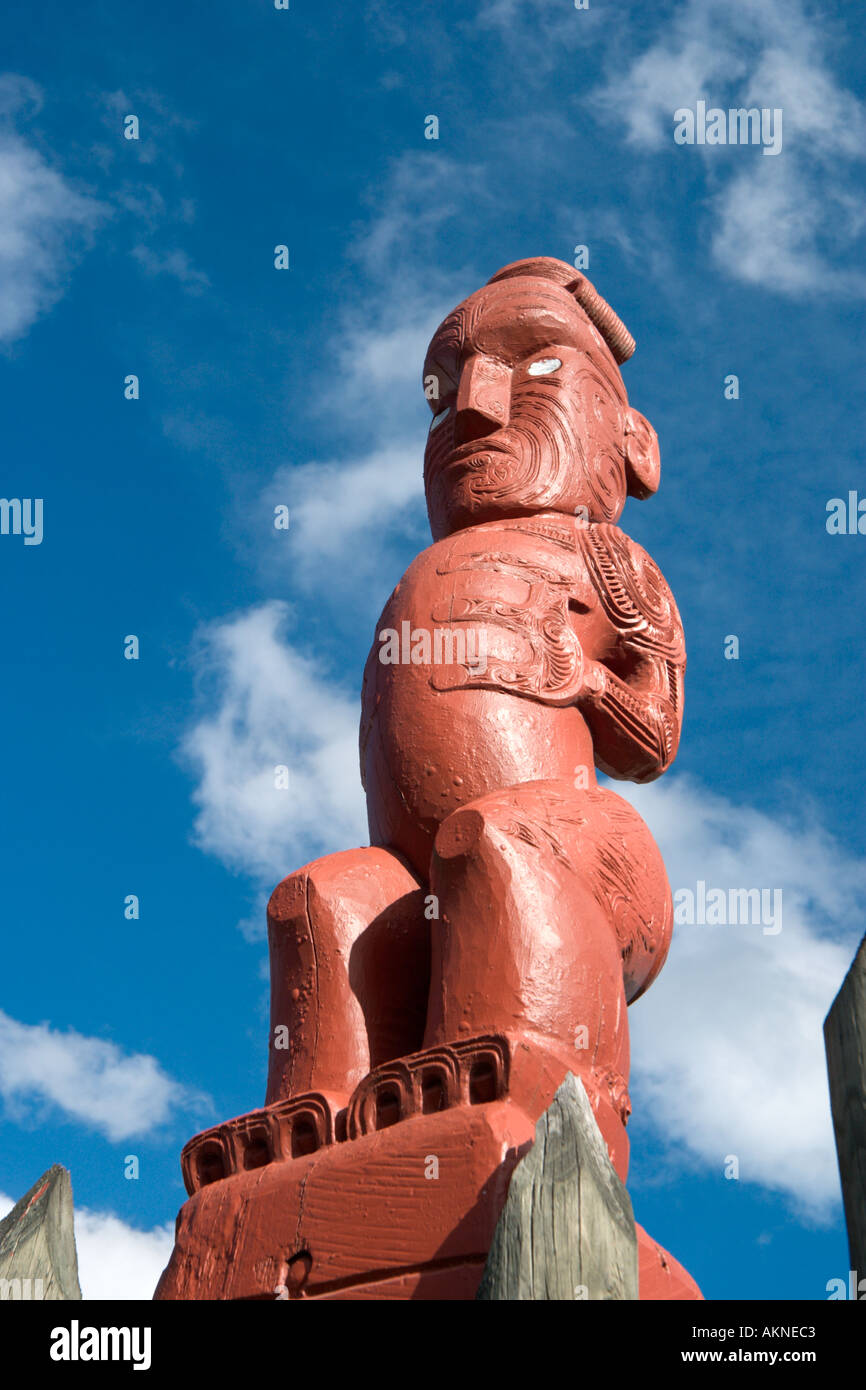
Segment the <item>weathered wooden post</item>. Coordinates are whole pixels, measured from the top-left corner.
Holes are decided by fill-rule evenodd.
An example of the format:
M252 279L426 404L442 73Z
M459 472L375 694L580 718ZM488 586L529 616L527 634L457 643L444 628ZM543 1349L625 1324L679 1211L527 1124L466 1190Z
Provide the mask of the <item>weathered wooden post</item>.
M79 1283L73 1225L73 1207L70 1175L62 1165L53 1165L29 1190L0 1224L0 1300L80 1300L82 1295Z
M861 1277L866 1277L866 935L825 1020L824 1029L833 1120L849 1242L850 1266Z
M535 1144L513 1173L506 1203L498 1224L478 1293L477 1300L634 1300L638 1298L638 1245L632 1206L626 1187L615 1172L582 1083L569 1072L550 1106L537 1123Z

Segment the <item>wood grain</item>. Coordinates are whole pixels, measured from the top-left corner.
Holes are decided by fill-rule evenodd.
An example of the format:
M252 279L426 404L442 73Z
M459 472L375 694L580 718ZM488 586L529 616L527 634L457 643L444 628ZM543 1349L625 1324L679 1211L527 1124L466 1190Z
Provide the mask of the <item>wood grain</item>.
M866 935L824 1023L824 1032L830 1088L830 1097L848 1233L851 1268L866 1278Z
M638 1299L638 1257L636 1232L630 1197L613 1168L582 1084L569 1072L537 1126L534 1146L514 1170L505 1206L498 1223L478 1293L478 1300L629 1300Z
M80 1300L82 1296L78 1278L77 1256L74 1238L72 1189L69 1172L61 1165L53 1165L33 1186L0 1224L0 1299Z

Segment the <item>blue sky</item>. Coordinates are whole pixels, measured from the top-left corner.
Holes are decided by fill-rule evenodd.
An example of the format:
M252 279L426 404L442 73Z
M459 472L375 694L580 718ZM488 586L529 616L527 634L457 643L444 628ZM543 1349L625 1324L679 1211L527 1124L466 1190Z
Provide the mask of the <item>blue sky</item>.
M638 1219L691 1270L709 1297L817 1298L848 1269L819 1027L863 932L862 581L866 536L827 534L827 501L865 487L861 426L866 144L863 21L855 6L783 0L684 0L671 4L512 0L270 5L264 0L137 7L49 3L4 9L0 100L0 391L3 403L3 496L44 499L43 543L0 535L4 596L3 988L0 997L0 1190L15 1199L55 1160L72 1169L85 1292L148 1296L171 1242L166 1230L183 1198L178 1150L195 1130L262 1103L266 1070L267 980L263 906L276 881L310 857L366 838L355 748L361 671L382 604L414 553L429 541L420 478L428 411L419 382L427 336L448 309L509 260L589 249L588 274L638 340L624 380L661 439L662 488L648 504L628 503L622 524L660 563L684 616L689 659L683 744L672 773L633 796L663 849L673 887L781 888L784 928L680 926L665 972L633 1012L632 1196ZM756 147L675 145L673 111L698 102L783 109L783 150L772 158ZM291 794L272 790L274 763L291 766ZM271 525L277 503L292 511L287 534ZM140 637L140 660L123 660L125 635ZM125 115L139 116L140 140L123 139ZM127 374L140 377L140 400L123 399ZM126 895L140 896L140 920L124 919ZM274 269L275 245L289 246L290 270ZM740 638L739 661L723 657L729 634ZM439 140L423 138L429 114L439 116ZM739 400L723 395L729 373L739 376ZM128 1154L140 1159L138 1180L123 1177ZM739 1158L739 1180L724 1178L728 1155Z

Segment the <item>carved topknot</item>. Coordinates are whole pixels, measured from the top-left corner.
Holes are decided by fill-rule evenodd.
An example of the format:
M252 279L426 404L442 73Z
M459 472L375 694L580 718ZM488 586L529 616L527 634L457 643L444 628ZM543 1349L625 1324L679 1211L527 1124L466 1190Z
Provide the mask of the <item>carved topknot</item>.
M589 279L566 262L550 257L537 257L518 261L504 267L490 278L489 283L520 276L532 276L550 280L564 287L575 299L598 330L619 365L631 357L635 350L635 341L615 312L599 294Z

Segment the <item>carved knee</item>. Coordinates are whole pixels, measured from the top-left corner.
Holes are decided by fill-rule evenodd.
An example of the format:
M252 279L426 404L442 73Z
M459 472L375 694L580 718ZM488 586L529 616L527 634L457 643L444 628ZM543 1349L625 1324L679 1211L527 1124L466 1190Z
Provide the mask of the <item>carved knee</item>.
M423 916L423 890L409 868L384 848L369 847L326 856L287 877L273 893L268 910L271 969L271 1027L268 1102L315 1087L328 1090L350 1090L375 1064L403 1048L406 1037L414 1045L422 1029L429 975L428 945Z
M353 1081L345 1072L350 1060L355 1074L364 1075L368 1062L363 1014L348 984L348 961L351 947L364 921L340 898L345 892L345 869L351 865L351 853L317 860L288 876L275 889L268 906L271 994L270 1057L267 1104L308 1089L342 1090ZM331 1032L326 1034L321 1025L323 1016L331 1020Z

